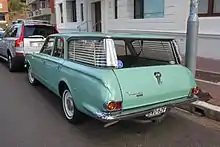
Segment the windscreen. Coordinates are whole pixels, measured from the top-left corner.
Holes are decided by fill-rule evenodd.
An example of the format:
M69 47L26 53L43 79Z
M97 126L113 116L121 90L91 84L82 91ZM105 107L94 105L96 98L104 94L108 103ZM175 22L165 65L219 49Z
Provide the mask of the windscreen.
M144 66L152 66L163 65L176 64L177 62L175 58L174 53L172 49L171 41L169 40L157 40L149 39L151 40L143 39L126 39L120 39L114 38L115 47L118 60L118 67L121 68L141 67Z
M146 58L159 60L168 61L175 60L174 57L170 41L165 41L151 40L133 39L128 40L118 39L114 39L115 44L116 48L117 55L129 55L136 56L142 58Z
M24 29L24 38L28 38L29 36L38 35L44 36L45 38L49 35L53 34L58 33L56 29L54 29L56 28L52 26L40 25L31 25L29 26L25 26Z

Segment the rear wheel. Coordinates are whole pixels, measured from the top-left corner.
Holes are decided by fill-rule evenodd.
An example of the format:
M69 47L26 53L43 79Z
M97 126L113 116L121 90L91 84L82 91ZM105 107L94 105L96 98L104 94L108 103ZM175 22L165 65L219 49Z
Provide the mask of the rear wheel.
M8 58L8 67L10 72L15 72L16 71L16 67L14 61L13 63L13 59L11 55L9 53Z
M68 121L69 122L73 124L79 124L83 122L83 115L76 107L74 102L74 98L68 88L65 88L62 94L62 103L63 109L65 116Z

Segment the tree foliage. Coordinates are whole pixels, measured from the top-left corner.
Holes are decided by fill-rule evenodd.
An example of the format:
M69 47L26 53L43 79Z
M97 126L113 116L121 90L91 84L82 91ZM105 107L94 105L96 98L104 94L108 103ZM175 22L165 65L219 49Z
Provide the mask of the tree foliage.
M24 8L25 10L26 6L25 1L23 0L9 0L9 2L8 6L9 12L19 12L23 11Z
M12 20L14 16L21 14L22 14L26 13L27 9L27 7L25 1L26 0L9 0L8 7L9 15L9 19Z

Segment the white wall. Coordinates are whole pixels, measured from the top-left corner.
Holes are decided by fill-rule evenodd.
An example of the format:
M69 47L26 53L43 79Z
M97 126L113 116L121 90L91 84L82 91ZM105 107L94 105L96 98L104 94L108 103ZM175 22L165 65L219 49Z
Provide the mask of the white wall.
M80 20L81 20L80 15L80 9L77 9L76 16L77 14L77 22L71 22L67 20L72 19L68 17L72 17L69 15L68 14L67 16L68 10L70 14L72 11L70 6L65 3L68 1L72 1L70 0L55 0L55 8L56 16L57 28L59 31L60 32L71 32L78 31L77 28L77 26L81 23ZM61 2L63 6L63 23L61 23L61 18L60 20L61 15L59 5ZM84 1L82 0L77 0L76 3L77 7L80 8L80 3Z
M118 0L118 19L114 19L114 0L109 0L108 5L109 9L108 10L108 32L130 32L156 34L176 37L176 38L180 45L181 53L184 54L185 52L185 37L187 21L189 10L189 0L165 0L165 17L163 18L136 19L133 19L134 10L133 5L133 0ZM199 36L198 55L201 57L217 59L220 59L220 48L219 50L220 42L220 26L219 28L220 21L220 17L205 17L200 18L199 31Z
M102 4L102 27L104 32L128 32L145 33L163 35L176 37L176 38L180 45L181 53L184 54L185 52L185 39L186 27L189 9L189 0L165 0L165 18L133 19L134 10L133 5L133 0L118 0L118 19L114 19L114 0L101 0ZM220 51L218 47L220 46L220 26L219 28L220 21L220 17L205 17L200 18L199 31L199 46L198 55L207 58L220 59ZM67 22L66 10L67 8L64 0L55 0L57 27L59 31L64 32L77 31L77 26L83 23L84 30L88 21L89 25L89 31L93 30L91 22L92 18L91 11L91 3L97 0L77 0L77 22ZM64 23L60 23L59 3L63 2ZM84 15L85 21L81 23L80 8L80 3L84 1Z

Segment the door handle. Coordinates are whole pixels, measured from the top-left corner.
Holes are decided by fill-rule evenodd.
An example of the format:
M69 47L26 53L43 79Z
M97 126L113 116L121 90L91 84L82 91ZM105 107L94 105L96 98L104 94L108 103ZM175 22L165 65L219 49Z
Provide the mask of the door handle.
M59 66L56 67L58 71L59 70L61 69L61 68L60 64Z

